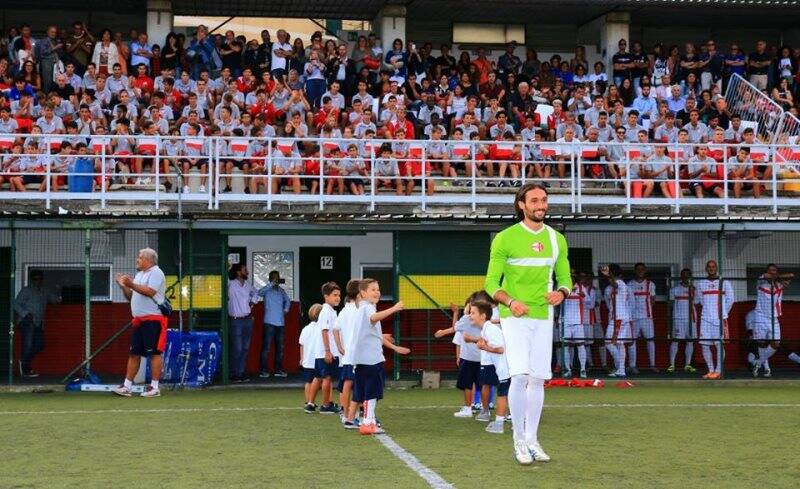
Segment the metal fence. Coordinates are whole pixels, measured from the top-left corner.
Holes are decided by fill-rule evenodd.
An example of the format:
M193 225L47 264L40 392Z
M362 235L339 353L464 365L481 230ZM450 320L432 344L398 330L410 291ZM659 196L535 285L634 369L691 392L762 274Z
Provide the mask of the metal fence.
M381 204L462 205L477 209L478 205L506 203L508 190L535 179L552 187L551 203L568 205L572 212L583 212L588 206L623 205L628 212L640 206L667 205L677 214L683 206L713 207L728 213L731 206L764 207L774 212L800 204L795 196L800 182L800 149L795 138L776 145L753 141L743 162L735 159L741 144L639 143L610 142L478 141L450 142L305 138L301 139L265 138L248 140L240 138L204 138L192 156L170 156L167 147L186 144L186 138L138 137L134 152L112 153L109 141L120 136L105 136L84 155L55 151L63 136L20 136L40 139L41 151L5 154L0 200L42 200L46 208L59 201L88 201L104 208L112 202L136 202L160 208L163 203L202 202L211 210L227 203L255 203L271 209L274 203L312 203L323 209L326 204L356 203L374 210ZM775 121L788 131L795 131L797 119L790 116ZM705 147L708 159L697 161L694 157ZM379 151L385 143L392 151L382 157Z
M738 74L733 74L728 83L725 97L730 113L740 115L743 127L751 127L762 141L772 143L777 142L780 131L780 124L784 111L781 106L774 101L766 94Z

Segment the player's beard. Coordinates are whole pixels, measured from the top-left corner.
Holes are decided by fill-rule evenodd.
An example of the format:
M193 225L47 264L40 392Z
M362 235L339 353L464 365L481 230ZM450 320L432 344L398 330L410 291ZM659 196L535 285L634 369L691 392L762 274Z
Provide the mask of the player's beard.
M542 223L546 215L546 210L536 209L538 210L531 211L525 210L525 217L529 220L536 223Z

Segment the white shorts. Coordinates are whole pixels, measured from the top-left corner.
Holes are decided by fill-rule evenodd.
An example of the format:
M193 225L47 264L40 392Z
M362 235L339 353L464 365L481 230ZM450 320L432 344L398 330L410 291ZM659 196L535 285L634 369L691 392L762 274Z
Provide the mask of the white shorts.
M628 321L622 321L620 329L617 338L618 342L626 343L630 343L632 338L631 333L631 323ZM608 324L606 331L606 342L610 343L614 333L614 326L613 322Z
M501 325L506 347L506 355L510 376L526 374L538 379L547 380L552 378L551 368L553 331L552 320L510 317L501 319Z
M756 316L755 326L753 330L753 338L757 340L767 341L765 340L776 341L781 339L781 335L780 324L776 318L773 327L772 318L760 317Z
M584 329L584 335L585 343L588 344L592 343L594 338L594 329L593 325L589 324L585 324L583 325Z
M642 336L647 339L654 339L654 323L652 318L642 318L638 319L632 319L632 338L637 339Z
M593 337L597 340L603 340L605 337L605 332L603 327L601 323L597 323L593 325L594 336L593 334Z
M585 328L583 324L568 324L564 326L564 330L562 336L563 340L570 343L578 343L582 344L585 338Z
M722 337L721 332L721 328L719 323L713 323L706 320L701 320L699 342L703 345L708 345L717 344ZM727 319L725 319L722 330L727 329Z
M673 325L672 338L675 340L697 339L697 325L696 321L693 321L690 329L689 318L673 318Z

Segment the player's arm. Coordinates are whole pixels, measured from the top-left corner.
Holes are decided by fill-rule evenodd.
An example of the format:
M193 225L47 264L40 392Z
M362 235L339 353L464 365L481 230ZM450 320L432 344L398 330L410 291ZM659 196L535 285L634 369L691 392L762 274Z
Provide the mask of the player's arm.
M335 343L341 355L345 355L345 350L342 344L340 332L340 330L336 328L332 329L333 334Z
M300 344L299 351L299 363L302 367L302 364L304 356L304 348L302 344Z
M455 328L456 327L452 326L451 327L444 329L437 330L434 334L435 339L436 338L440 338L446 336L451 335L455 333Z
M651 311L654 308L656 300L655 301L656 291L655 284L652 282L650 282L650 291L649 289L650 297L649 297L651 304Z
M402 300L390 308L385 310L376 312L370 315L369 319L372 325L373 325L379 322L395 313L399 312L403 310L404 306Z
M734 291L730 281L725 281L724 289L725 297L725 301L726 315L729 314L735 301Z
M520 317L528 313L528 307L523 302L516 300L505 291L501 289L504 271L504 267L509 255L502 242L502 233L495 237L491 244L490 255L484 287L488 294L497 302L504 305L509 308L514 316Z
M324 347L324 358L326 363L332 363L333 359L330 346L330 341L328 333L328 327L325 325L323 325L323 329L321 330L321 334Z
M383 346L394 351L399 354L404 355L410 353L410 348L400 346L395 344L391 341L385 336L382 336L382 342Z
M465 342L472 343L477 343L482 339L479 337L471 336L471 335L464 333L463 335L463 339Z
M558 286L558 290L547 293L547 300L550 305L559 305L569 294L573 286L570 271L570 267L568 257L568 248L566 240L562 234L557 233L558 258L556 261L554 269Z

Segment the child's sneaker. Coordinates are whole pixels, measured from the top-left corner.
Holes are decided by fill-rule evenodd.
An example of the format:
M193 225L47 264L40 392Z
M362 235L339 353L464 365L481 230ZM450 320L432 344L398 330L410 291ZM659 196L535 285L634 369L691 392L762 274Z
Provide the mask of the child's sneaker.
M345 421L343 424L344 429L350 430L354 430L359 429L359 427L355 422L349 421Z
M504 424L503 420L495 421L490 422L486 427L485 431L489 433L500 434L504 434Z
M142 397L159 397L160 395L160 390L150 385L148 385L145 389L140 395Z
M463 406L460 410L455 413L454 414L455 417L462 418L470 418L473 416L472 409L470 406Z
M486 410L484 411L482 410L475 418L476 421L484 422L488 422L491 421L491 416L490 411Z
M131 397L132 393L132 391L128 388L123 385L120 385L115 388L112 391L114 394L125 397Z
M360 434L365 435L372 435L383 434L386 432L380 427L375 424L362 424L359 428Z
M312 403L307 403L304 408L304 412L308 414L312 414L315 413L316 409L316 405Z
M522 440L518 440L514 442L514 449L515 457L518 463L524 465L529 465L533 463L533 459L527 444Z
M334 414L338 413L338 410L334 404L331 404L326 406L324 405L319 408L319 413L322 414L328 415L329 414Z

